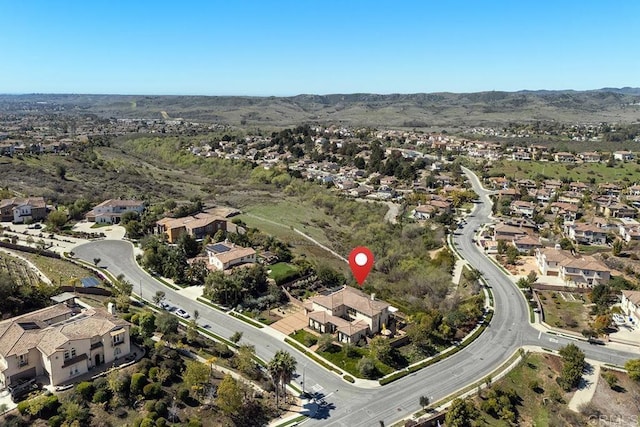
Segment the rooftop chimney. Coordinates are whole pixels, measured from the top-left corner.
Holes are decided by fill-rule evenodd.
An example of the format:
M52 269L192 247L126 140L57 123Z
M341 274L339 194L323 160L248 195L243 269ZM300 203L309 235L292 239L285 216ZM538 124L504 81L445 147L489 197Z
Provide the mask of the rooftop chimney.
M371 301L375 301L375 293L372 293L371 296Z
M116 307L114 303L110 302L109 301L107 308L107 310L110 314L115 315L116 315Z

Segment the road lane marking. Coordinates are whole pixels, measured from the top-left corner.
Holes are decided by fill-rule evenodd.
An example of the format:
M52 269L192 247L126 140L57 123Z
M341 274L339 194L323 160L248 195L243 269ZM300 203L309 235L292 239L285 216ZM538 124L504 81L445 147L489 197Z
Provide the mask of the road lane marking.
M559 340L555 338L549 338L549 341L555 343L559 343Z
M539 332L538 339L542 338L541 337L542 332L540 330Z

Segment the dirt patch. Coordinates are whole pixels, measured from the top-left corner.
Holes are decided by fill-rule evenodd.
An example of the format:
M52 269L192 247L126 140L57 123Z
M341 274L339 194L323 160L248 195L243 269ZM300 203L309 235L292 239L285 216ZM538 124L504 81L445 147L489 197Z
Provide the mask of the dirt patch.
M597 425L610 426L636 426L637 422L640 417L640 384L630 379L627 374L615 371L606 371L604 368L601 373L609 372L616 376L618 384L613 390L602 377L600 378L593 398L590 405L591 416L604 421L606 421Z

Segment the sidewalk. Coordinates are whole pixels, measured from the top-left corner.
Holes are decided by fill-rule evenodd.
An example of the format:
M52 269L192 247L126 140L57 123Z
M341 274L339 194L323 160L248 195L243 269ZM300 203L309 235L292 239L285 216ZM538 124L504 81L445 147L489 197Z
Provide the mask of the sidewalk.
M587 367L588 371L584 373L577 391L575 392L568 405L569 409L575 412L579 412L582 405L590 402L595 394L600 371L600 366L598 363L591 361L587 361Z

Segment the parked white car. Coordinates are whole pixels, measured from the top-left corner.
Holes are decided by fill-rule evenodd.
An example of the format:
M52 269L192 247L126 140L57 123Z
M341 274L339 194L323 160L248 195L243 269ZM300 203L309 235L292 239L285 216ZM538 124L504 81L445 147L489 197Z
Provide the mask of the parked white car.
M175 311L175 314L185 319L189 318L191 316L185 310L180 308Z

